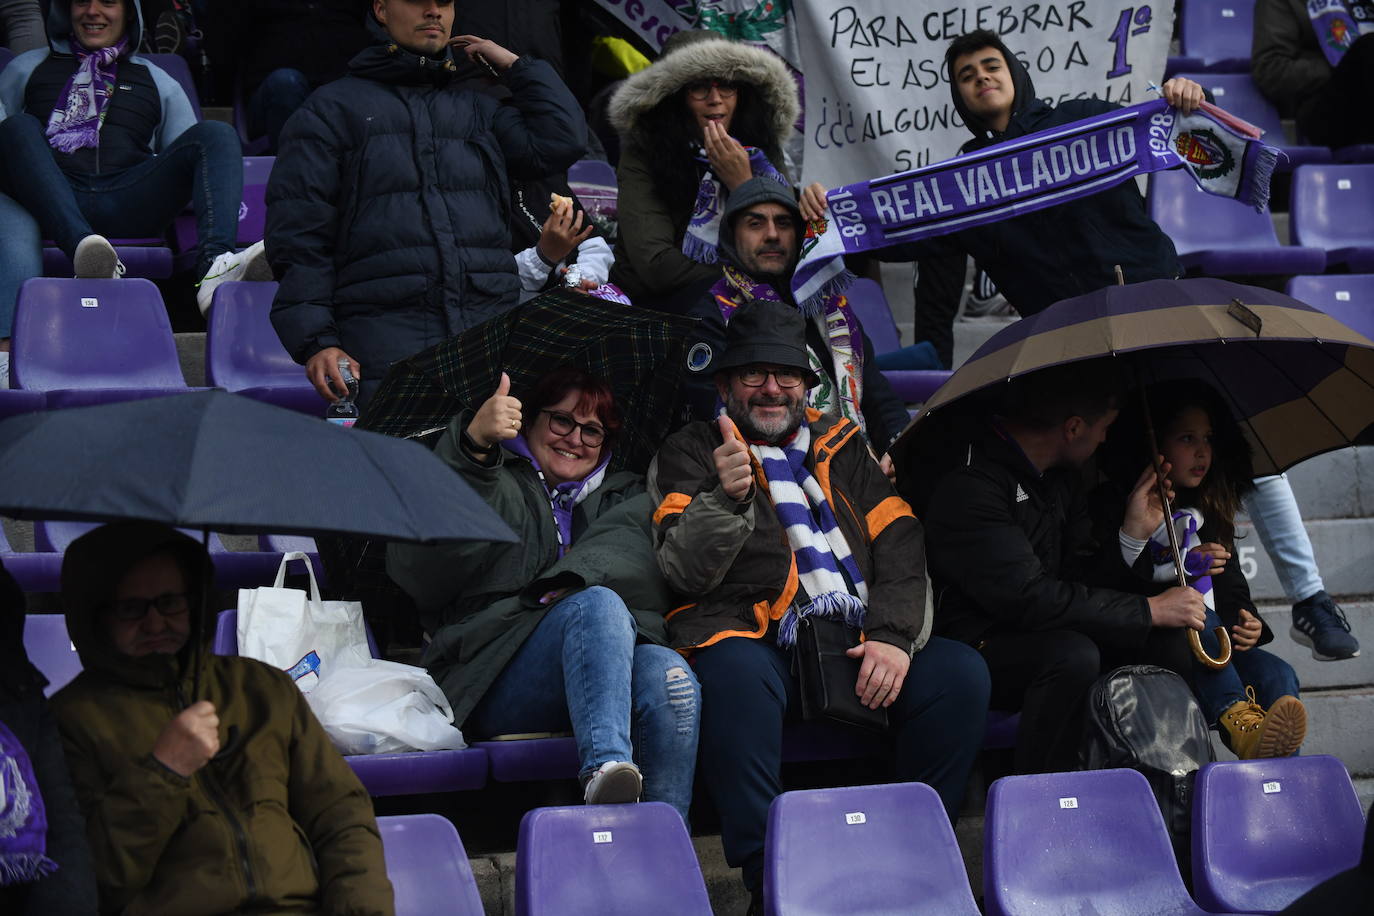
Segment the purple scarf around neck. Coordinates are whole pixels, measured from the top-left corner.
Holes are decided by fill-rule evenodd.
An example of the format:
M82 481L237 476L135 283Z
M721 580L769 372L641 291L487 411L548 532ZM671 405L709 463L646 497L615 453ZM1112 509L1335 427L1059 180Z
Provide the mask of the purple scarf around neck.
M1360 25L1351 14L1343 0L1307 0L1307 10L1321 50L1332 67L1337 66L1345 54L1361 35Z
M44 804L28 755L15 735L0 722L0 887L35 881L57 870L58 865L46 855L46 838L47 822Z
M73 34L69 40L79 65L64 86L46 127L46 135L51 146L59 152L72 153L79 149L99 146L99 130L114 91L118 59L128 45L127 35L112 46L94 51L85 50Z
M708 167L700 183L692 217L683 238L682 249L684 254L702 263L715 264L720 260L718 250L720 225L729 192L710 170L709 161L704 151L699 150L696 159ZM761 149L746 146L753 177L770 177L786 187L789 182L771 163Z
M504 448L527 459L536 472L545 488L555 522L559 546L559 557L563 556L572 543L572 519L574 507L599 487L604 480L611 455L610 448L605 448L596 467L583 480L569 481L550 487L541 467L531 452L525 438L522 434L502 444Z

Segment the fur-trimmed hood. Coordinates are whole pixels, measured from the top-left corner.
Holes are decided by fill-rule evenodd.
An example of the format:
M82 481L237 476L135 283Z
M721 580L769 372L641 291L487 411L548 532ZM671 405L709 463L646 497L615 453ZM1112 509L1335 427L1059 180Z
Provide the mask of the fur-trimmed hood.
M786 142L800 109L796 83L782 60L770 52L722 38L695 42L667 54L647 68L627 78L612 96L607 114L613 127L623 135L634 134L643 115L677 93L690 83L706 79L721 79L750 84L755 87L768 115L770 126L779 147Z

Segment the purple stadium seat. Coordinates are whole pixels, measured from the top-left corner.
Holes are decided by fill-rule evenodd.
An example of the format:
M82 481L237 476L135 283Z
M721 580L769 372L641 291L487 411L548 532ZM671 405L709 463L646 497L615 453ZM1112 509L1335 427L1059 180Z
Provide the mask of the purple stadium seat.
M16 415L33 412L40 411L46 408L46 393L39 391L33 391L14 389L0 389L0 420Z
M498 782L517 782L576 778L580 765L575 741L571 736L527 739L474 741L471 746L484 751L489 761L491 778Z
M1290 279L1285 290L1288 294L1333 316L1351 328L1374 340L1374 274L1338 274L1340 275L1300 276Z
M412 814L378 817L377 822L383 845L387 874L393 885L396 916L428 916L439 912L456 916L482 916L483 909L477 886L462 842L452 823L437 814Z
M924 913L977 916L979 911L972 895L956 838L938 794L926 784L910 783L785 792L774 800L769 810L765 858L765 903L768 916L806 912L809 916Z
M1290 202L1290 229L1295 244L1326 250L1328 267L1335 266L1343 267L1354 273L1374 272L1374 164L1303 165L1294 171Z
M345 759L371 796L375 797L457 791L480 788L485 785L488 771L488 756L482 748L470 747L461 750L418 751L365 755L345 755ZM219 611L211 650L217 655L234 655L238 653L236 608ZM366 627L369 650L374 658L381 657L371 627Z
M30 660L49 681L44 694L50 696L67 684L82 670L81 661L69 639L64 616L60 613L26 615L24 631L24 646Z
M15 388L48 392L47 406L56 407L126 400L187 391L168 317L157 287L146 279L76 280L33 278L23 283L17 301L12 337L11 380Z
M60 590L61 554L50 552L14 552L2 529L0 529L0 561L24 592L55 592Z
M846 292L849 302L871 342L875 353L885 353L901 348L899 333L881 286L870 278L859 278L854 281ZM898 396L909 404L924 403L953 373L947 370L885 370L884 374Z
M567 177L570 187L589 214L614 218L618 212L618 181L615 171L608 163L597 160L582 160L573 164L568 170Z
M710 916L712 911L697 857L684 823L674 809L660 801L635 804L538 808L527 813L521 821L516 861L515 909L517 916L644 916Z
M1278 171L1288 171L1302 164L1330 162L1333 155L1328 147L1291 144L1287 141L1277 109L1255 88L1249 72L1228 74L1214 73L1180 73L1175 75L1196 81L1212 94L1216 105L1264 131L1263 142L1278 149L1282 152L1276 167ZM1237 0L1207 0L1220 5L1233 3Z
M1145 777L1133 769L1108 770L1004 777L993 784L987 798L984 839L984 903L987 916L1066 916L1088 912L1100 914L1151 914L1155 916L1204 916L1204 911L1192 901L1182 881L1160 810Z
M265 232L265 195L267 183L276 157L264 156L245 156L243 160L243 186L235 243L242 249L263 239ZM184 256L188 266L198 244L198 236L194 212L188 207L173 223L172 232L177 250Z
M163 238L143 238L123 239L115 238L110 240L126 270L124 278L166 279L172 276L174 266L172 252ZM50 241L45 241L42 258L44 276L58 278L71 278L74 272L71 259Z
M1196 69L1208 72L1249 73L1255 0L1184 0L1179 20L1179 42L1181 55L1190 60Z
M1180 169L1156 173L1150 177L1149 214L1172 239L1185 268L1210 276L1247 275L1283 275L1321 273L1325 265L1325 253L1319 249L1280 245L1269 213L1256 211L1245 204L1203 192L1186 172Z
M318 548L314 539L310 537L291 535L263 534L258 537L259 550L280 555L289 552L301 552L307 554L311 562L316 578L322 589L326 586L326 578L324 568L319 556Z
M231 551L226 548L216 533L210 532L208 547L216 572L215 583L217 587L226 589L270 585L274 579L281 555L246 551ZM39 551L65 552L70 543L98 525L90 522L38 520L34 522L34 534L35 548ZM183 533L199 542L203 539L200 530L181 529Z
M1374 144L1356 144L1350 146L1338 148L1333 151L1333 160L1340 163L1367 163L1374 162Z
M1365 827L1363 809L1345 766L1333 756L1310 756L1208 763L1198 772L1192 812L1192 849L1194 893L1198 903L1208 910L1238 910L1254 913L1277 913L1323 880L1360 863Z
M230 282L222 284L215 290L206 339L206 373L208 384L261 401L323 418L328 405L307 380L303 368L288 355L270 321L270 312L278 284L274 282Z

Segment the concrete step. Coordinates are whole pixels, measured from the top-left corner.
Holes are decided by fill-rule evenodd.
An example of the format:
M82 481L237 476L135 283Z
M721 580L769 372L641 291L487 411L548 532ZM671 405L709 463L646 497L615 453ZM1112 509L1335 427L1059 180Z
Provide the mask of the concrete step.
M1305 754L1329 754L1341 760L1352 774L1362 777L1374 776L1374 688L1362 687L1353 689L1304 691L1302 698L1308 713L1308 732L1301 751ZM1236 756L1224 747L1217 732L1212 732L1212 743L1218 760L1234 760Z
M1361 641L1362 651L1357 657L1336 662L1317 661L1313 658L1311 650L1293 641L1290 635L1291 611L1287 604L1262 605L1260 609L1261 616L1274 633L1274 640L1263 648L1293 665L1304 693L1316 690L1374 686L1374 602L1369 601L1343 602L1342 607L1351 626L1351 632Z
M1305 524L1317 564L1327 591L1334 595L1374 595L1374 564L1369 561L1374 555L1374 518L1307 518ZM1237 523L1237 558L1248 580L1252 596L1257 601L1288 600L1262 542L1246 520Z
M1309 459L1289 470L1287 474L1304 518L1308 520L1328 518L1356 518L1374 516L1374 446L1358 446L1339 450Z

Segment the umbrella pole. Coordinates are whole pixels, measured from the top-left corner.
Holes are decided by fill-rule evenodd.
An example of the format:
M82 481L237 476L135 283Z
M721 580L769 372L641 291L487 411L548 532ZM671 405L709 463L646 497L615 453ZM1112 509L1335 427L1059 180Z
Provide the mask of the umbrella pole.
M193 647L192 651L193 679L192 692L189 702L193 704L199 701L201 692L201 676L203 664L204 620L211 597L211 580L214 574L213 563L210 559L208 539L209 531L208 527L202 527L202 545L209 568L203 571L201 578L201 591L200 600L192 621L192 635Z
M1163 511L1166 531L1172 554L1178 585L1182 587L1188 587L1182 553L1173 521L1172 507L1168 498L1166 482L1160 473L1161 461L1158 444L1143 378L1140 387L1140 395L1151 456L1151 460L1156 472L1156 487ZM1188 639L1194 655L1200 663L1211 669L1218 670L1225 668L1230 661L1232 650L1229 635L1224 627L1216 627L1214 632L1219 644L1219 657L1215 658L1209 655L1201 643L1198 630L1188 628Z

